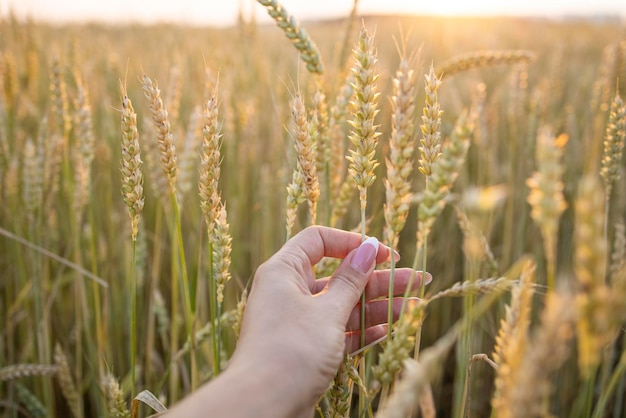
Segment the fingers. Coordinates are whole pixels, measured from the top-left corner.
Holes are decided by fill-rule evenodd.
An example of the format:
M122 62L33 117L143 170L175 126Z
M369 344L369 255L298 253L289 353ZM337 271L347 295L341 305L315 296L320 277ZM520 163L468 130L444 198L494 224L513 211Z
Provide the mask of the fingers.
M388 299L371 301L365 304L365 327L368 328L373 326L387 323L388 319ZM350 314L346 327L346 331L354 331L360 329L360 305L357 305ZM395 321L399 318L402 307L403 297L393 298L393 321ZM410 309L419 302L419 298L408 298L405 310L406 309Z
M400 268L394 270L394 284L393 295L400 295L404 293L410 281L412 290L417 290L422 284L422 277L424 277L424 284L428 284L432 281L432 277L430 273L415 272L409 268ZM390 270L379 270L374 271L365 288L365 297L367 301L388 295L390 276ZM329 278L315 280L315 287L312 293L317 293L323 290L327 285Z
M368 345L383 337L387 335L387 325L385 324L383 325L378 325L371 327L365 329L365 345ZM346 333L346 341L345 345L347 353L352 353L360 349L360 331L350 332Z
M313 265L320 261L324 257L345 258L349 252L358 247L361 243L361 235L356 233L341 230L328 227L318 226L313 226L307 228L296 235L285 244L277 254L280 257L286 256L291 257L295 255L301 262L309 263ZM385 261L389 258L390 250L382 244L378 244L378 251L376 259L377 264Z

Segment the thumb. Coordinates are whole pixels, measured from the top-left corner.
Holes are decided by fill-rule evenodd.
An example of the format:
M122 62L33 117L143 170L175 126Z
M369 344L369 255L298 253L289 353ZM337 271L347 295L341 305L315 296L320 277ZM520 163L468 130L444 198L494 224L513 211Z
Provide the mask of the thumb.
M377 238L371 237L361 243L359 247L351 252L335 272L329 281L328 288L325 298L333 307L339 318L347 319L354 307L358 302L374 269L379 246Z

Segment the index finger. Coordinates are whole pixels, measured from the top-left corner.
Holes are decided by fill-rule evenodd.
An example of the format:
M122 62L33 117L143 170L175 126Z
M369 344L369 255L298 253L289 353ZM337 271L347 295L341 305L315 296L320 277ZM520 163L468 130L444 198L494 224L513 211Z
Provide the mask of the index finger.
M285 253L291 255L295 255L300 261L308 261L313 266L324 257L345 258L349 252L358 247L362 243L361 235L356 233L323 226L311 226L298 233L283 246L279 252L279 254ZM376 259L376 263L381 263L385 261L389 258L390 251L388 247L379 243L379 247Z

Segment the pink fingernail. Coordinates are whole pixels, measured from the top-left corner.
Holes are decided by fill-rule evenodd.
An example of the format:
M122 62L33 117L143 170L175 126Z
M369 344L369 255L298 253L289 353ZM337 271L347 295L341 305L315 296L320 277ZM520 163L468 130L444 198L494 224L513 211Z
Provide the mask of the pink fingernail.
M361 243L357 250L353 256L350 262L351 267L357 271L363 273L367 273L370 269L375 261L379 246L379 242L375 237L371 237Z

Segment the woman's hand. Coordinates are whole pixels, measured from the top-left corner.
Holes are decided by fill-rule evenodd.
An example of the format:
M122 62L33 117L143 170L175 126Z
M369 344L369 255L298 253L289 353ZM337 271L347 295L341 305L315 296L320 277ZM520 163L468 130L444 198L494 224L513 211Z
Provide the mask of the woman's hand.
M360 297L364 290L366 302L365 339L366 345L387 334L388 299L376 300L388 295L390 270L374 271L375 264L389 260L390 250L373 237L362 243L360 234L324 227L309 227L295 236L257 270L246 309L234 362L243 357L256 357L258 361L273 363L292 373L298 373L301 377L297 383L302 393L307 393L312 403L327 388L346 352L353 352L360 347ZM345 259L330 278L315 280L313 266L326 256ZM395 269L394 294L403 294L413 273L412 269ZM401 297L393 300L395 319L399 314L402 301ZM421 286L421 274L414 274L413 288Z

